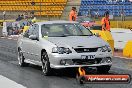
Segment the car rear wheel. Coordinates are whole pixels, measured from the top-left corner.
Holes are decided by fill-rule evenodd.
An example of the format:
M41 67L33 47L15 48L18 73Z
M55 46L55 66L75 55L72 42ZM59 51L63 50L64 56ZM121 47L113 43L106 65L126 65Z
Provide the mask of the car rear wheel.
M26 66L26 63L24 62L25 58L24 58L23 53L20 48L18 52L18 57L19 65L22 67Z
M109 72L109 71L111 67L112 66L106 66L108 65L104 66L101 66L97 67L97 72L100 73L104 73L104 74Z
M48 52L43 52L41 56L42 67L42 71L45 76L47 76L51 74L51 71L49 59L47 53Z

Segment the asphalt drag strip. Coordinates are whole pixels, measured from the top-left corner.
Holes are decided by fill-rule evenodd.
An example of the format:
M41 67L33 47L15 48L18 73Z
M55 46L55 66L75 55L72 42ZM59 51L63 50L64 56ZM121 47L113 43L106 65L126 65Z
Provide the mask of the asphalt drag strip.
M77 83L76 79L76 72L74 73L70 68L68 71L67 69L55 70L53 74L50 76L44 76L42 73L41 68L40 66L30 65L27 67L23 67L23 68L18 65L17 54L17 41L14 40L0 39L0 76L5 77L6 80L9 81L13 81L13 84L17 84L27 88L132 88L132 82L131 82L128 84L92 84L87 84L81 85ZM132 77L132 65L131 67L132 60L129 60L117 58L113 58L113 65L111 69L108 74L130 74ZM87 69L87 74L97 74L96 69L92 69L91 68ZM1 84L0 87L1 88L2 88Z

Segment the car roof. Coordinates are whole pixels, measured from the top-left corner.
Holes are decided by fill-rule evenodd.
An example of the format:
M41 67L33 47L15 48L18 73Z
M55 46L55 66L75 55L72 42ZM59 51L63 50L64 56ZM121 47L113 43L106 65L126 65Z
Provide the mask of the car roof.
M79 22L71 21L59 20L55 21L48 21L38 22L34 23L39 25L48 24L52 24L56 23L60 24L61 22L61 24L66 23L77 23Z

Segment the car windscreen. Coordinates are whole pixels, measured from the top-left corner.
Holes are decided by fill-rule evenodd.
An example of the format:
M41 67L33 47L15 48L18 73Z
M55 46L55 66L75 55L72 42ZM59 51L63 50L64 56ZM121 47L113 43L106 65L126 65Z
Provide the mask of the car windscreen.
M93 35L90 30L88 30L84 27L81 25L77 23L76 24L70 23L64 24L66 23L61 23L63 24L45 24L41 26L41 29L42 37L46 36L51 37L59 37L74 36L92 36Z
M93 26L89 28L91 29L89 30L102 30L102 26Z

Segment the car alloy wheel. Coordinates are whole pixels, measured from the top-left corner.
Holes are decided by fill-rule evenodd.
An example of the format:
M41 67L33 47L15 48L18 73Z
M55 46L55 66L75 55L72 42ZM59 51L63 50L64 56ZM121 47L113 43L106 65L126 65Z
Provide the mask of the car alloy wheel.
M41 57L42 65L42 70L45 76L46 74L46 76L49 75L50 75L51 67L50 69L50 64L48 56L46 52L43 52Z

